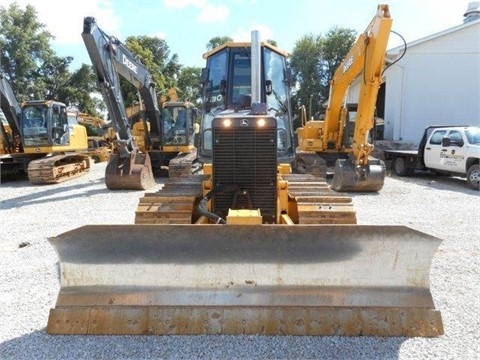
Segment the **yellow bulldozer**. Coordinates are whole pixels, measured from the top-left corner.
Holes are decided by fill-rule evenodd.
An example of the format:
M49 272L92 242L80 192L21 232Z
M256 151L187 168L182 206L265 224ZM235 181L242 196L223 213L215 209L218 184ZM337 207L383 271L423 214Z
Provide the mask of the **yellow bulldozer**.
M60 259L61 287L55 307L50 312L47 328L49 334L254 334L277 335L407 336L437 336L443 333L441 315L434 305L429 286L429 270L434 253L440 243L439 239L403 226L379 226L357 225L352 199L331 190L325 181L308 174L292 174L290 164L295 155L289 90L291 77L287 62L288 53L260 40L258 31L253 31L251 43L227 43L205 54L206 66L202 71L203 105L198 148L204 167L204 174L168 179L160 191L145 194L140 200L133 225L88 225L49 239Z

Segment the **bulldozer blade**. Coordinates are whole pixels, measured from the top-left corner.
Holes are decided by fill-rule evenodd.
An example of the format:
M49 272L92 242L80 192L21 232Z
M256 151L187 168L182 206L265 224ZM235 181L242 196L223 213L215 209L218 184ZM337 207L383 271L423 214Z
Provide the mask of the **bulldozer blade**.
M338 159L335 165L333 178L331 188L336 191L353 192L376 192L382 189L384 182L386 172L385 163L381 160L370 160L368 166L356 166L351 159Z
M62 234L49 240L57 252L60 264L61 286L55 308L50 310L47 332L51 334L222 334L382 336L434 337L443 334L441 315L435 308L429 287L429 269L434 254L441 241L436 238L406 227L396 226L318 225L88 225Z
M144 153L132 152L126 157L121 157L117 154L112 154L107 165L105 175L105 182L108 189L113 190L146 190L155 185L155 182L150 158L148 154Z

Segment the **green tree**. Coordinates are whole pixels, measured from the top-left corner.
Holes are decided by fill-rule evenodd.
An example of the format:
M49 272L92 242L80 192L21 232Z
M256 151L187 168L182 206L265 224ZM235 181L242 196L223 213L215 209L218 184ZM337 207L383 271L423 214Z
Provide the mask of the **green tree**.
M292 92L292 102L294 114L298 114L300 105L307 106L307 115L311 116L319 110L321 99L321 84L318 64L322 55L322 48L324 40L321 35L306 34L296 42L291 55L290 62L294 83L296 84Z
M75 104L83 111L98 115L98 110L103 110L104 106L101 101L90 96L92 92L98 91L96 80L91 66L85 65L72 74L69 70L73 57L58 57L51 48L50 41L54 38L37 19L37 12L33 6L27 5L24 10L14 3L8 8L0 7L0 71L3 71L13 90L17 100L21 102L30 98L41 99L48 97L69 104Z
M180 72L178 79L178 93L179 99L185 101L196 102L199 96L200 86L201 67L183 67Z
M144 36L133 36L127 38L125 42L126 47L133 53L138 56L139 60L145 65L152 76L156 86L156 92L160 95L171 88L176 88L177 84L177 75L180 71L181 67L179 63L177 54L170 55L170 50L165 40L156 37ZM136 90L132 85L125 80L121 78L122 86L122 92L126 106L132 105L138 98Z
M328 98L330 81L343 60L352 47L356 39L356 31L351 29L335 27L328 32L323 43L322 56L319 62L322 86L322 98Z
M328 32L325 36L309 34L304 36L296 42L290 60L295 85L293 93L293 99L294 113L299 113L299 107L303 105L306 106L308 117L317 115L325 112L323 104L328 100L329 94L330 82L336 69L339 67L342 61L353 45L356 37L355 30L336 27Z
M75 105L83 112L87 113L94 116L101 116L101 113L105 111L106 107L102 99L91 95L93 93L98 93L101 91L98 87L97 81L91 65L83 64L80 68L69 75L69 77L63 80L61 86L58 86L56 93L55 98L69 105Z
M226 43L234 41L233 40L233 39L227 36L218 36L211 38L207 44L206 45L207 51L213 50L213 49Z
M47 59L53 57L53 52L50 46L50 41L53 37L45 28L47 27L37 20L37 13L35 9L32 5L27 5L25 9L20 8L18 4L14 3L7 8L0 6L0 62L2 70L10 83L16 96L19 101L25 100L31 96L43 97L46 83L40 79L42 75L39 70L44 64Z

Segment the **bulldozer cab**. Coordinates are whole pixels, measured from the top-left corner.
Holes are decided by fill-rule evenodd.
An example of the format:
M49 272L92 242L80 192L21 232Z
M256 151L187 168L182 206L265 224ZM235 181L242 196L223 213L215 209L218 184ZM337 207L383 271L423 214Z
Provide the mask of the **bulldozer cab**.
M252 56L252 43L227 43L203 55L207 62L202 72L202 83L204 104L200 129L200 139L199 158L205 162L210 162L212 157L212 123L215 118L225 118L244 115L248 113L262 117L268 116L276 119L277 133L276 141L278 159L286 161L293 156L293 136L289 89L290 77L290 71L286 61L289 54L267 43L259 43L259 57Z
M141 199L137 209L135 225L91 225L76 229L50 239L60 259L61 288L55 307L50 313L47 331L52 334L216 334L320 335L377 336L438 336L444 332L440 314L435 308L429 287L429 270L432 258L441 240L405 227L357 225L350 198L334 195L322 180L287 172L289 166L284 164L294 153L288 88L289 72L285 62L287 54L266 43L261 44L252 32L252 43L227 43L205 55L207 65L203 72L204 102L199 151L206 161L203 174L180 180L169 179L160 190ZM251 80L242 77L250 72Z

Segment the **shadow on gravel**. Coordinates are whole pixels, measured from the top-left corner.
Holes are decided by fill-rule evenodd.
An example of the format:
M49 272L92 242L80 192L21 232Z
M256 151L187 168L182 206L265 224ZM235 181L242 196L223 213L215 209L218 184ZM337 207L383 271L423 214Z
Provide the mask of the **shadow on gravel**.
M235 336L222 335L206 336L53 336L46 334L45 329L3 342L0 346L0 358L4 360L46 359L180 359L341 359L372 360L376 359L389 360L398 359L400 348L407 338L342 337L272 336L239 335Z
M35 193L16 197L6 200L2 200L1 209L5 209L20 208L20 207L45 203L49 203L66 200L75 197L87 197L98 194L128 192L136 192L136 190L110 190L105 187L101 189L87 189L88 186L100 184L104 182L102 178L98 180L91 181L85 184L75 184L64 186L56 186L55 184L49 185L41 185L41 189ZM2 186L2 191L14 191L15 188L26 186L34 186L28 182L23 182L23 186ZM71 190L77 190L81 187L85 187L84 191L78 194L62 194Z

